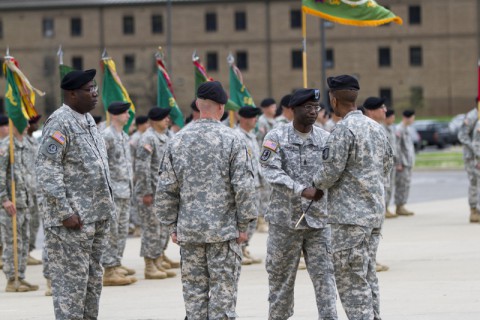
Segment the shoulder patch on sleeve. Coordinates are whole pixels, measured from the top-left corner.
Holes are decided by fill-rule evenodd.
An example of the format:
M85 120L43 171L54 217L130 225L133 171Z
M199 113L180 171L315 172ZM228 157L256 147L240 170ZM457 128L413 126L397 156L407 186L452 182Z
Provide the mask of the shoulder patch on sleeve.
M59 142L52 136L50 138L45 141L42 145L40 150L43 155L53 160L59 160L61 156L64 147L63 143Z
M268 149L264 149L260 158L261 161L267 161L271 155L271 153L272 151Z
M278 148L278 143L271 140L265 140L263 144L263 147L269 149L274 152L276 152Z
M328 162L332 161L332 151L329 146L327 146L323 148L322 153L322 161L324 162Z
M61 132L57 131L55 131L52 135L51 137L59 143L63 145L65 142L65 137Z

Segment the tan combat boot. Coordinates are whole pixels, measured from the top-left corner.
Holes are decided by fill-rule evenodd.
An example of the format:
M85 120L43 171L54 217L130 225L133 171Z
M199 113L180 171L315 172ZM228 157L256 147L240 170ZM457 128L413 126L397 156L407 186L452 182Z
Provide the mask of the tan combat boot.
M163 279L167 278L167 273L162 271L159 271L155 265L153 259L145 258L144 257L145 263L145 279Z
M242 256L241 265L249 265L253 264L253 263L252 259L251 259L243 254Z
M46 279L47 281L47 288L45 292L45 296L52 296L51 280L50 279Z
M115 271L116 267L106 267L104 273L103 282L103 286L120 286L127 285L131 284L131 283L130 279L123 276L116 272Z
M119 274L121 276L126 278L130 280L131 284L135 283L139 280L137 278L132 275L135 274L135 270L122 266L118 266L116 267L115 268L115 273ZM130 272L131 274L128 273Z
M385 218L389 219L392 218L396 218L399 216L395 214L390 211L389 210L387 207L385 214Z
M117 271L119 271L126 274L127 275L133 275L137 272L134 269L126 267L126 266L121 265L117 267Z
M10 279L9 281L8 279L7 285L5 291L8 292L26 292L30 291L28 286L27 286L23 284L19 281L17 283L14 279Z
M257 228L256 228L259 233L267 233L268 231L268 225L264 218L265 217L258 217L257 222Z
M406 209L404 205L399 205L401 206L397 206L396 211L396 215L403 216L411 216L415 214L413 212Z
M19 280L21 284L27 286L29 289L29 291L36 291L40 288L38 287L40 286L31 284L24 279L21 279Z
M381 272L390 270L388 269L390 268L386 265L381 264L377 262L376 265L376 272Z
M470 221L472 223L476 223L480 222L480 215L476 209L477 208L471 208Z
M259 264L263 261L261 259L253 257L247 248L248 247L244 247L242 251L244 259L245 258L246 258L250 259L252 264Z
M154 260L154 264L155 266L158 270L167 274L167 277L174 277L176 276L176 272L169 270L165 269L162 265L162 255Z
M170 268L178 268L180 267L180 263L176 261L174 261L167 257L166 254L163 254L162 258L164 262L168 263L170 266Z
M133 233L133 237L141 237L141 232L142 232L140 227L138 226L136 226L134 231Z
M42 263L42 261L37 259L33 257L29 254L27 258L27 265L41 265Z

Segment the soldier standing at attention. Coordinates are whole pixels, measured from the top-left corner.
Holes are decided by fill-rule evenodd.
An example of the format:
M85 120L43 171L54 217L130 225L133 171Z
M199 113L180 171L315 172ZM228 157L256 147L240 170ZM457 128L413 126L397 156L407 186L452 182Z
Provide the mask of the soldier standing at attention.
M393 150L394 162L396 162L397 152L396 146L397 146L396 138L395 119L395 113L393 109L387 109L386 113L386 117L384 127L386 131L389 142ZM395 175L396 171L394 167L391 172L390 176L389 185L386 189L385 199L386 207L386 211L385 218L394 218L399 217L395 213L391 212L388 207L389 207L391 201L395 186Z
M269 224L266 268L269 275L269 320L282 320L290 318L294 312L294 288L297 269L302 251L305 258L306 266L314 285L319 319L337 319L335 283L331 251L331 238L330 227L327 223L327 203L322 191L312 187L312 177L317 169L323 146L329 134L324 130L314 126L320 107L320 91L313 89L299 89L293 93L289 103L294 115L293 123L277 127L267 134L264 141L260 160L265 177L272 187L271 201L266 213L266 219Z
M128 111L130 107L130 102L115 101L108 106L108 111L110 115L110 125L101 133L105 143L110 171L113 193L117 216L117 219L110 224L110 230L108 236L107 247L102 258L102 264L105 269L104 272L103 285L108 286L127 285L136 282L136 277L129 277L135 273L135 270L126 267L121 264L128 234L128 229L131 199L133 195L133 173L132 162L128 140L128 136L123 129L129 119L129 115Z
M110 221L116 218L107 155L104 142L98 131L93 118L89 112L95 108L98 98L98 88L93 80L97 71L92 69L84 71L72 71L63 77L61 84L63 90L64 104L51 115L45 123L36 162L39 190L43 195L45 243L49 268L48 274L51 278L54 309L56 319L97 319L102 285L102 273L101 259L106 246Z
M348 75L328 77L330 103L335 114L344 119L335 126L324 147L318 171L314 176L315 187L323 190L328 189L328 211L332 232L333 256L336 284L343 307L349 319L371 319L380 320L379 293L378 281L375 270L376 256L385 210L384 187L393 165L393 153L384 131L381 126L358 111L355 104L359 88L358 80Z
M167 133L170 122L169 114L172 108L164 108L154 107L149 110L148 116L150 120L150 127L141 137L138 143L135 160L135 169L136 181L135 190L138 203L138 213L142 224L141 247L141 255L145 261L145 279L163 279L169 277L174 277L176 273L162 266L164 251L169 239L169 234L167 229L160 224L154 213L153 207L155 190L161 161L163 156L164 150L169 139Z
M480 222L480 214L477 208L477 198L478 194L477 183L477 175L475 171L475 156L472 143L474 129L478 121L478 113L477 108L472 108L466 115L458 134L458 139L463 145L463 157L465 169L466 170L469 182L468 197L468 201L470 208L470 216L469 221L472 223Z
M292 95L288 94L283 97L282 98L280 102L280 107L282 112L281 115L276 118L275 117L276 122L275 127L279 125L291 123L293 120L293 112L289 105L290 100Z
M256 217L253 175L251 164L245 144L235 132L220 122L228 97L218 81L211 81L200 85L197 91L197 105L200 111L200 118L181 131L169 142L163 158L157 185L155 208L160 222L169 228L172 241L179 244L182 261L181 269L184 301L188 320L223 319L233 319L237 317L235 310L241 263L241 244L247 240L247 227Z
M405 204L407 203L411 181L412 169L415 162L415 150L413 141L408 128L415 120L415 110L405 110L403 113L403 117L402 122L398 125L396 130L397 144L397 149L395 181L395 193L396 215L410 216L415 214L405 208Z
M267 98L261 101L261 109L263 113L259 118L257 128L258 128L257 135L257 140L259 145L262 145L265 136L276 124L275 116L276 112L276 103L274 99L270 98Z

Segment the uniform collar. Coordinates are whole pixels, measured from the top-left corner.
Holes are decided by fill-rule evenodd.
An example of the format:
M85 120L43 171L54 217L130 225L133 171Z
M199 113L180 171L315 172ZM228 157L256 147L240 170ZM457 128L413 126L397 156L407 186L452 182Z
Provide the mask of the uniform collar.
M293 126L293 122L284 125L287 126L288 130L288 135L289 143L299 145L312 145L317 146L318 142L313 138L314 136L314 128L312 128L312 131L310 135L305 141L300 138L295 132L295 128Z

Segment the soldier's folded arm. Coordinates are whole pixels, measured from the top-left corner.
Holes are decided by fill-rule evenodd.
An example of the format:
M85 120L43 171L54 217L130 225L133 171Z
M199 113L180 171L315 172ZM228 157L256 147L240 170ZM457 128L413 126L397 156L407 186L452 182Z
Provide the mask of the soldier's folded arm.
M322 153L322 157L319 168L313 178L314 185L318 189L326 190L333 186L343 173L349 158L354 151L354 144L355 138L352 132L346 128L338 128L330 134L324 147Z

